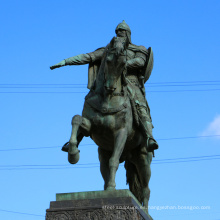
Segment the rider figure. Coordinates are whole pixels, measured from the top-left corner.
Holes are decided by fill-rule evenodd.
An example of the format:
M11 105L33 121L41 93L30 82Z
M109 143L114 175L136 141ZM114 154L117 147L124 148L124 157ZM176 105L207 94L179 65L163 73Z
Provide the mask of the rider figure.
M150 55L150 51L143 46L137 46L131 43L131 31L128 25L124 21L118 25L115 30L117 37L123 38L128 40L129 44L126 50L126 57L127 61L126 64L126 68L127 72L125 77L128 83L132 89L133 99L135 103L136 109L138 113L140 123L140 127L148 142L147 147L148 145L147 151L152 152L158 148L158 144L153 137L152 132L153 125L152 124L152 120L150 114L150 109L146 100L145 95L144 82L147 80L144 80L144 72ZM77 65L90 64L89 68L88 87L90 89L93 87L97 72L106 47L102 47L93 52L79 55L68 58L63 60L59 63L50 67L50 69L55 69L67 65Z

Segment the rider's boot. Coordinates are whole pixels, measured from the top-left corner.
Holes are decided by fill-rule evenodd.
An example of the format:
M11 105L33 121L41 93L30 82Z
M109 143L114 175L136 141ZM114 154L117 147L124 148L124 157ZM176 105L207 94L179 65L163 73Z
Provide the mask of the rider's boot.
M152 127L153 127L151 122L147 121L143 121L145 122L143 123L145 128L146 128L145 130L147 138L148 138L147 143L147 151L150 152L154 152L155 149L156 151L159 147L158 143L156 141L153 137L152 132Z
M153 152L153 154L155 149L156 151L159 147L159 146L155 139L153 138L152 131L153 126L151 122L145 117L141 117L141 126L146 138L147 138L147 151L149 152Z

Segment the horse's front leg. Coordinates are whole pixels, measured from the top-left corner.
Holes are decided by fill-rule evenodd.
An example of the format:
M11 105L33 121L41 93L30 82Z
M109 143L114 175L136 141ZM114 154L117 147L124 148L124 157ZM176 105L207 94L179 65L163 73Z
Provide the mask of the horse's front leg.
M127 130L124 128L115 132L114 137L114 149L111 157L109 161L109 181L108 181L106 190L114 190L116 186L115 180L116 172L118 168L119 164L119 160L123 151L127 138Z
M74 164L78 162L79 160L79 154L78 145L81 140L82 140L83 136L88 136L89 132L90 132L91 124L89 120L79 115L75 115L72 120L72 131L71 136L69 142L68 155L68 159L69 163ZM82 131L83 129L83 133Z
M111 152L105 150L100 147L98 149L100 165L100 169L102 176L104 180L104 190L106 190L108 182L109 182L109 175L110 177L109 168L109 160L111 156Z

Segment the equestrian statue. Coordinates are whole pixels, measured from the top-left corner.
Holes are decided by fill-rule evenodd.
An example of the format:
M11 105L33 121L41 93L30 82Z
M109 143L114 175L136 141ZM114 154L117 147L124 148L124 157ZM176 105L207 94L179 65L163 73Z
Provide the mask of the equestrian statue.
M150 165L154 154L154 150L158 149L158 145L152 134L152 130L153 126L149 107L145 95L145 89L144 85L149 78L151 74L153 66L153 52L150 46L147 50L144 46L138 46L131 43L131 31L128 25L124 21L115 28L116 37L113 37L109 44L90 53L82 54L63 60L57 64L50 67L51 70L68 65L78 65L89 64L88 77L88 87L90 91L85 98L82 116L76 114L72 119L72 131L70 139L63 147L62 150L68 152L68 161L72 164L78 163L79 157L79 152L78 147L84 136L89 136L98 146L101 173L104 180L104 190L115 190L116 185L115 180L116 172L120 163L125 162L126 175L130 190L144 207L148 207L149 195L150 197L149 183L151 172Z

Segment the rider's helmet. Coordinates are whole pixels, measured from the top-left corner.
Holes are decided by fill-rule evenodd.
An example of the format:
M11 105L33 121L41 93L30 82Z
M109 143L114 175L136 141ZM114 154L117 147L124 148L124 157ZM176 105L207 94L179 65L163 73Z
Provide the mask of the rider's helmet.
M124 20L122 22L118 24L115 30L116 35L117 34L118 29L121 29L126 31L126 34L128 38L130 43L131 43L131 32L130 28L126 23Z
M116 35L117 34L117 30L120 29L127 31L131 34L131 32L130 28L123 19L123 22L119 23L116 28L115 31Z

